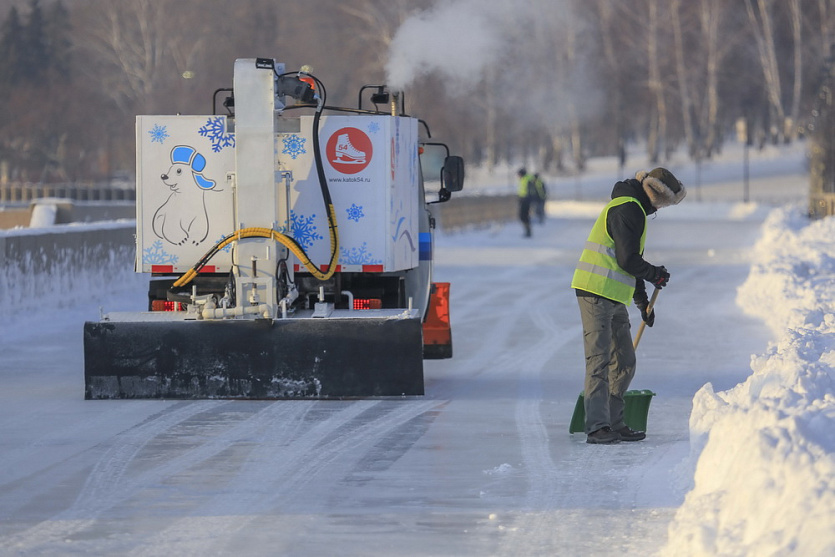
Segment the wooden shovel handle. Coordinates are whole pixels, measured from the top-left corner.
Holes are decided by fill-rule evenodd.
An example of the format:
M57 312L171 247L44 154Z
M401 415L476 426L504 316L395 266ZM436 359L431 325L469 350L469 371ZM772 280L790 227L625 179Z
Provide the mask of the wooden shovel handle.
M656 288L653 293L648 304L646 312L648 316L651 314L660 290L659 288ZM636 349L646 326L646 322L642 321L633 342L633 349Z

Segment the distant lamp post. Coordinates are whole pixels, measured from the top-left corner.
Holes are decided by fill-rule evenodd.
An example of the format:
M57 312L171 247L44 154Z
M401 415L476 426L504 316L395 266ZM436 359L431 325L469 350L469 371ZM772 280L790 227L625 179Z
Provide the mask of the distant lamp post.
M744 188L743 195L743 201L747 203L749 200L749 153L748 130L747 122L745 118L738 118L736 122L736 131L738 140L743 144L743 184Z

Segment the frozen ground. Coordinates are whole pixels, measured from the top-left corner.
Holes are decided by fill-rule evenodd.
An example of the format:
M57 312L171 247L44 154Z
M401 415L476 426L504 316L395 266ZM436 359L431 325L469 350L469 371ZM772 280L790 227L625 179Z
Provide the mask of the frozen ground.
M548 220L524 240L518 224L442 236L436 244L436 280L452 282L453 361L427 361L425 398L342 401L83 401L81 322L98 317L98 309L142 309L146 282L128 272L113 277L114 289L103 296L88 292L69 308L5 316L0 325L0 553L14 555L598 555L831 554L835 548L833 488L833 316L828 289L835 273L832 224L826 220L811 226L784 209L762 224L774 206L804 202L807 183L801 150L771 151L753 161L750 204L741 204L741 165L732 159L702 169L702 186L679 206L664 210L651 220L646 258L669 268L673 277L658 299L656 326L647 330L638 349L639 369L632 388L654 390L646 442L593 447L567 430L584 371L578 309L568 283L583 241L616 173L604 164L584 178L581 197L571 183L555 182ZM674 170L688 184L692 169L683 164Z

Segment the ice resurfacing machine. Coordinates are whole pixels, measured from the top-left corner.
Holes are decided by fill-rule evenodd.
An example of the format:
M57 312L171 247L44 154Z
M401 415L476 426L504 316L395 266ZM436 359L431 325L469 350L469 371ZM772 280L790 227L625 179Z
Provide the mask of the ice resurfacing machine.
M137 165L136 272L151 273L148 312L112 312L84 325L85 398L322 398L415 395L424 393L423 359L452 357L448 307L449 284L432 282L433 221L429 204L446 200L463 186L463 161L444 146L421 138L424 122L406 115L404 97L378 85L362 87L357 108L328 107L324 85L308 72L289 72L272 59L240 59L235 62L233 88L216 91L223 94L227 114L204 116L137 116ZM438 185L437 195L427 200L423 172ZM362 109L363 95L369 93L374 109Z

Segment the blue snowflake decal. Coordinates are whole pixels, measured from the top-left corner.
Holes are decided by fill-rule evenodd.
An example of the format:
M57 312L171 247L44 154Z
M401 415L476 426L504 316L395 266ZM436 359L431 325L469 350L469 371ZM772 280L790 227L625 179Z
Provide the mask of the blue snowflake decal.
M323 236L317 232L317 228L313 223L316 215L314 214L309 217L305 217L297 214L291 210L291 218L293 225L293 237L302 247L306 249L310 248L315 240L323 239Z
M198 129L198 133L203 136L208 138L212 143L212 151L216 153L226 147L235 148L235 136L231 133L226 133L224 121L223 117L219 117L209 118L204 126Z
M367 128L369 133L373 134L377 133L380 129L380 126L378 122L374 121L370 122Z
M363 242L361 246L352 248L349 250L340 247L340 263L347 265L360 265L365 264L378 265L383 264L381 260L374 259L371 253L368 252L367 242Z
M151 137L151 142L158 142L163 144L165 140L170 136L167 131L167 126L160 126L159 124L155 124L153 128L148 132Z
M352 205L349 209L345 209L348 214L348 219L357 222L365 216L363 212L363 207L352 203Z
M143 263L150 264L166 264L173 265L178 262L178 256L168 253L163 248L162 240L157 240L152 244L150 248L143 250Z
M306 139L296 134L286 135L282 140L284 145L282 153L290 155L294 161L299 155L307 153L305 147Z

